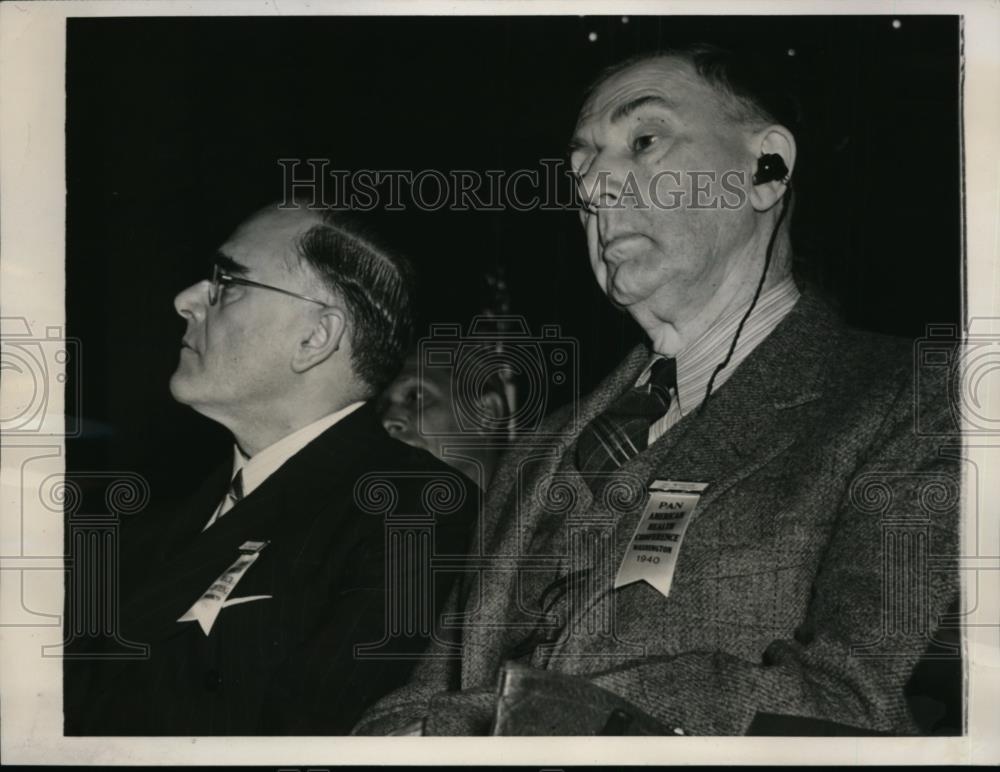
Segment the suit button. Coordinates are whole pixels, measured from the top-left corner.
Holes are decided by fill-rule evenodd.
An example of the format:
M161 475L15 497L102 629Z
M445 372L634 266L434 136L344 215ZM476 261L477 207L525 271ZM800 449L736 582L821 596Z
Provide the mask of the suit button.
M804 626L799 626L794 632L794 639L803 646L806 646L813 642L816 633L808 627Z
M216 691L221 688L223 681L222 677L218 670L213 669L208 671L205 676L205 688L209 691Z

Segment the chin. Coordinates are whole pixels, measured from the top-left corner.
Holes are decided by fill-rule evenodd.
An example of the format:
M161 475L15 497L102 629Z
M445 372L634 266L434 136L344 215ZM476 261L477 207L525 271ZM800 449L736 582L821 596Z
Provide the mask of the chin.
M191 386L190 379L178 370L172 376L169 382L169 389L172 396L178 403L189 405L193 403L193 396Z
M616 307L624 309L630 309L634 306L641 303L649 297L651 293L642 288L629 286L627 282L611 281L606 290L606 294L609 299Z

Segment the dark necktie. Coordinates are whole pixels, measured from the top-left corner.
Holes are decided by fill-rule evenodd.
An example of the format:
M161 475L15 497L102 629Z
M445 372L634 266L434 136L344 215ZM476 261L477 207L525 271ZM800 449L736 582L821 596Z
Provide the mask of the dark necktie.
M666 413L671 403L671 391L676 389L676 360L660 358L652 365L649 379L644 386L632 388L586 426L578 438L576 457L578 471L584 472L604 472L616 470L647 447L649 430L652 424Z
M232 480L221 510L220 511L219 518L226 514L233 507L243 499L244 495L242 468L240 468L234 476Z

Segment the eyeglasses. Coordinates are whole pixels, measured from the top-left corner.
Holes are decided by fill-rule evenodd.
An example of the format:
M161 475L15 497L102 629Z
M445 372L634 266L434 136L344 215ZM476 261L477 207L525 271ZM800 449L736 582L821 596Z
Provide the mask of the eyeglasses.
M237 277L226 272L216 263L213 267L209 290L209 304L214 306L221 295L221 289L228 286L237 285L260 288L277 292L324 306L330 305L327 302L314 298L277 287Z

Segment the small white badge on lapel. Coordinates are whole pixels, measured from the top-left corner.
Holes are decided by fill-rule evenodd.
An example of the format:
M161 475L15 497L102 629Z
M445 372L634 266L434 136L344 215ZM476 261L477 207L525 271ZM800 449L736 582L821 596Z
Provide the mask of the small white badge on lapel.
M177 622L197 621L206 636L209 634L222 608L247 602L272 597L268 595L249 596L227 600L236 585L269 542L265 541L246 541L240 547L240 556L206 591L184 615Z
M640 581L645 581L665 596L669 595L675 568L684 534L690 522L692 514L707 483L664 481L653 481L649 488L649 498L635 532L627 547L614 584L615 589Z

